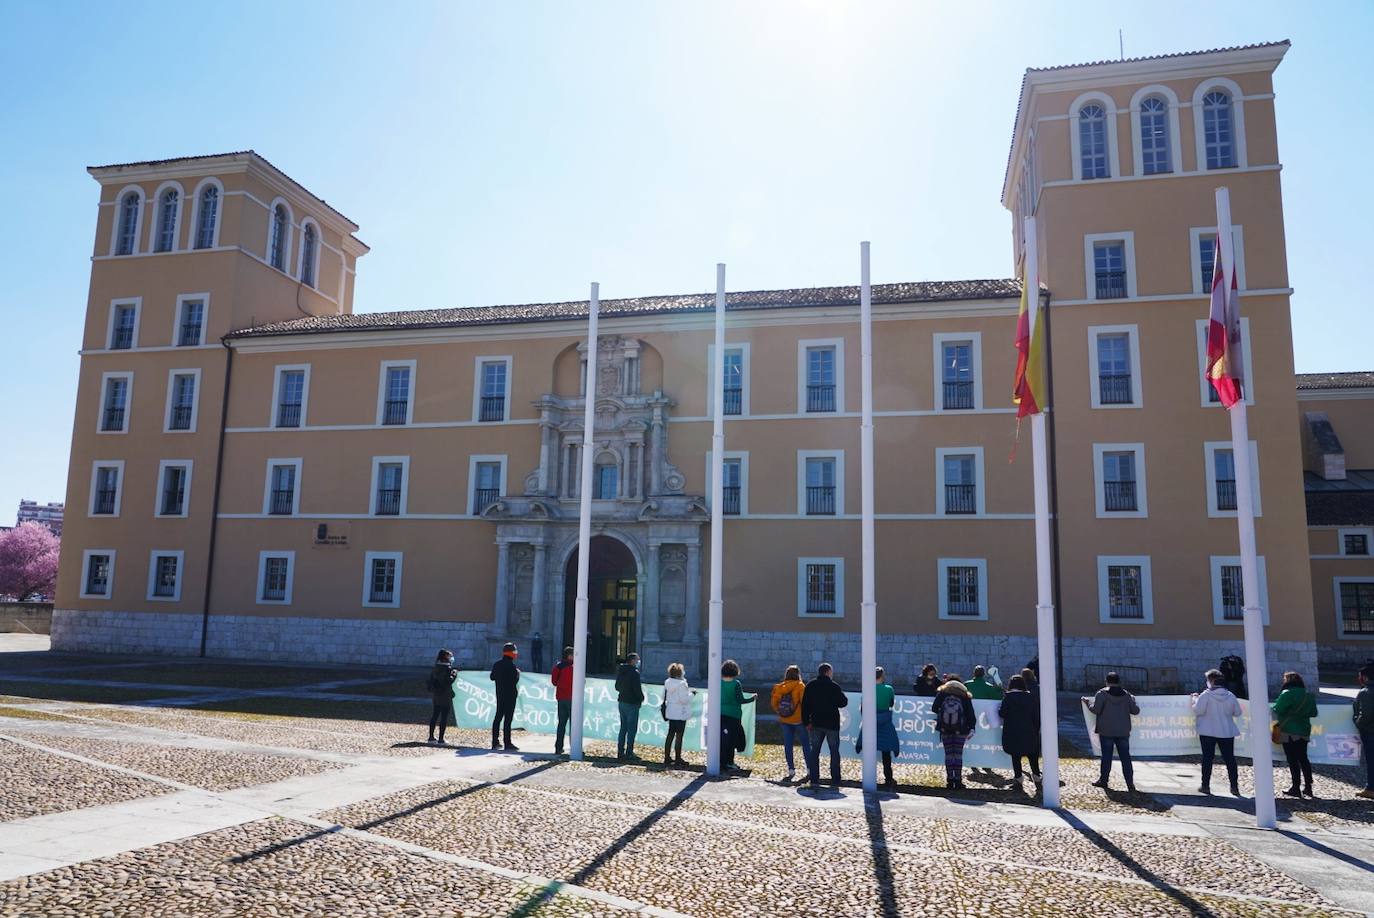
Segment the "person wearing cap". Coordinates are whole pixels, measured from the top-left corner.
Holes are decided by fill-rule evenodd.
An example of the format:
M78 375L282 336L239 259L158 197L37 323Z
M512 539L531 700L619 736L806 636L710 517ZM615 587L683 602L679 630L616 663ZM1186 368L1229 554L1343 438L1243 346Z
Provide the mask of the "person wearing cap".
M495 750L502 749L502 744L497 739L503 730L504 751L519 751L511 739L511 731L518 695L518 683L521 673L515 662L518 652L515 644L509 642L504 644L501 658L492 667L490 678L495 684L496 706L491 729L491 748Z

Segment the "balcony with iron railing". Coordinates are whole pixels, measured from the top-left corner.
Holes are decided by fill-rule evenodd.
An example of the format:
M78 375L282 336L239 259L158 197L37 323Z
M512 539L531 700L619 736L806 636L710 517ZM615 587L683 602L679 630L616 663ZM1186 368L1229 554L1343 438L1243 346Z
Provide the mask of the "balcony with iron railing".
M178 346L194 346L200 343L202 325L197 324L186 324L182 325L178 342Z
M192 406L180 405L172 406L169 429L174 430L189 430L191 426L192 410Z
M383 425L405 425L408 421L408 399L387 399L384 404L383 413Z
M835 384L808 384L807 389L807 412L836 412Z
M977 514L977 484L945 484L945 514Z
M133 338L133 327L117 327L114 331L111 344L111 349L131 349Z
M272 489L269 504L269 513L273 515L290 515L294 513L294 489Z
M483 395L480 400L479 421L484 422L497 422L505 420L505 395Z
M479 488L474 490L473 509L474 515L479 515L488 507L497 501L499 494L499 490L495 488Z
M164 491L161 511L162 515L179 515L183 512L184 494L184 490L179 488L174 490L168 490Z
M93 512L95 514L110 515L115 512L116 489L112 488L106 489L98 489L95 498Z
M302 407L301 403L281 403L278 407L276 427L289 428L300 427L301 421Z
M399 515L400 511L401 495L400 489L394 489L382 488L377 491L375 515Z
M722 486L722 513L725 515L740 515L741 493L741 488L738 486L727 486Z
M970 380L951 381L947 380L942 384L942 406L944 410L966 410L975 408L974 394L974 383Z
M1227 511L1237 511L1236 483L1234 479L1216 479L1216 497L1218 510Z
M1100 403L1106 405L1129 404L1133 403L1133 394L1132 379L1130 374L1099 374L1099 387Z
M834 515L836 511L835 486L807 486L806 491L806 509L807 515Z
M1095 273L1097 299L1124 298L1128 296L1127 280L1125 271L1099 271Z
M121 407L108 407L104 409L101 427L102 431L119 431L124 428L125 408Z
M1109 512L1125 512L1138 510L1135 481L1106 481L1104 485L1104 509Z
M726 415L742 415L742 388L738 387L730 387L726 386L724 390L723 405L723 413Z

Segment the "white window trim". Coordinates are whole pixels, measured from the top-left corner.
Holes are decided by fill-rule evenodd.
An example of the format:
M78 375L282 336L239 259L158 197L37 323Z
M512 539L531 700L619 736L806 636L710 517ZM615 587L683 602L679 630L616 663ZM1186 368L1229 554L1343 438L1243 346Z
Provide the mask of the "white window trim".
M845 617L844 593L844 557L798 557L797 562L797 614L799 618L826 619L841 619ZM831 564L835 566L835 602L836 610L834 614L820 613L811 613L807 611L807 591L806 568L808 564Z
M188 518L192 493L193 459L164 459L159 461L157 480L157 485L154 497L154 517L167 519L172 518ZM169 467L184 467L186 472L183 497L182 512L174 514L162 513L162 498L166 472Z
M934 370L933 409L942 413L956 414L980 412L983 408L983 386L981 348L981 332L944 332L932 334L932 353ZM943 348L947 343L969 342L971 346L972 373L974 386L974 407L970 409L945 409L942 402L943 370Z
M320 279L319 267L323 240L320 226L313 218L306 216L299 222L300 241L297 247L295 277L300 278L304 282L305 229L309 226L313 226L315 230L315 249L313 254L312 275L312 282L304 285L309 289L318 290Z
M310 388L311 364L286 364L275 366L272 397L268 427L274 429L302 429L306 428ZM295 370L303 371L302 397L300 425L295 428L285 428L277 426L280 389L283 373Z
M1094 470L1096 515L1098 519L1138 518L1148 518L1148 511L1145 464L1145 445L1141 443L1095 443L1092 445ZM1105 453L1133 453L1136 475L1137 511L1106 511L1105 506L1105 479L1103 465L1103 460Z
M507 494L507 478L508 458L507 454L489 454L485 455L469 455L467 498L467 514L474 517L479 516L475 508L475 494L477 479L477 468L480 463L496 463L500 465L499 480L499 494Z
M122 494L125 481L125 460L93 460L88 499L88 517L101 518L118 518L121 512ZM96 495L96 487L99 468L117 468L117 477L113 513L109 514L94 514L94 506Z
M200 339L196 342L196 346L203 346L206 340L209 312L210 292L182 294L177 296L174 314L174 322L171 341L173 347L188 347L192 345L180 345L180 334L185 303L189 301L199 301L202 305L202 315Z
M96 434L113 435L127 434L130 429L133 403L134 383L134 373L130 371L113 371L102 373L99 405L97 415ZM121 378L127 381L125 405L121 428L110 430L103 429L104 414L107 406L107 394L108 384L111 378Z
M1097 559L1099 614L1100 623L1118 625L1152 625L1154 621L1153 617L1151 564L1149 556L1104 556L1098 555ZM1142 600L1144 617L1140 619L1123 619L1110 617L1109 608L1108 568L1112 566L1129 566L1140 566L1141 570Z
M1232 626L1243 626L1243 619L1231 620L1225 619L1222 598L1221 570L1223 566L1241 566L1241 556L1210 556L1210 573L1213 621L1215 625ZM1260 593L1259 604L1262 611L1263 624L1267 627L1270 623L1270 614L1267 581L1267 569L1264 555L1257 558L1257 569Z
M112 549L87 549L83 550L79 599L112 600L115 582L116 550ZM94 555L105 555L109 557L109 571L106 594L95 594L87 592L91 559Z
M401 596L403 561L403 552L369 551L365 553L364 571L361 603L363 607L380 608L399 608L401 604ZM374 560L395 559L395 585L392 602L374 602L370 600L371 574Z
M1084 179L1082 172L1082 165L1079 111L1088 102L1098 102L1103 105L1106 117L1108 168L1107 179L1121 177L1120 160L1118 149L1118 111L1113 99L1105 93L1093 91L1084 93L1075 99L1069 109L1068 118L1072 167L1072 176L1074 181L1099 181L1103 179Z
M181 236L185 228L183 218L186 198L184 188L179 182L168 180L159 185L152 199L153 218L150 222L150 236L147 250L151 253L156 252L157 237L160 233L161 199L164 192L170 189L176 190L178 194L177 204L173 220L172 246L166 253L173 253L185 250L181 243Z
M266 265L280 271L288 277L293 276L290 271L294 261L293 257L292 238L295 221L293 209L290 204L285 198L278 196L272 200L267 209L267 232L263 260ZM278 269L272 263L272 232L275 210L280 203L286 210L286 223L283 256L283 268Z
M751 356L749 342L733 343L727 342L724 349L728 352L737 350L741 352L741 413L737 415L724 415L725 421L750 417L750 397L751 385L750 378ZM714 387L717 364L714 344L708 344L707 365L706 416L713 419L715 410Z
M1214 402L1209 400L1209 394L1212 390L1211 384L1206 377L1208 318L1196 320L1196 338L1200 403L1202 407L1225 410L1220 401ZM1245 377L1243 388L1247 406L1253 406L1255 402L1253 387L1253 381L1258 378L1256 373L1252 354L1250 320L1248 316L1241 316L1242 346Z
M942 517L946 515L944 459L949 455L973 455L974 461L976 492L976 514L954 514L954 516L964 518L973 518L985 516L986 481L984 471L984 454L983 447L951 447L937 448L935 469L936 479L936 514Z
M1134 324L1114 325L1088 326L1088 335L1091 408L1096 409L1138 409L1143 407L1143 385L1139 343L1140 339L1138 326ZM1128 340L1128 351L1131 367L1132 402L1128 404L1103 404L1101 400L1101 385L1099 373L1098 350L1098 339L1103 336L1125 334Z
M140 330L142 314L142 296L137 297L127 297L111 299L107 323L106 350L113 350L113 333L115 326L115 318L118 307L125 306L133 306L135 317L130 348L121 350L136 350L139 346Z
M1217 226L1190 227L1190 261L1194 294L1209 296L1211 292L1210 285L1204 286L1201 279L1200 240L1203 235L1217 235ZM1245 266L1245 252L1243 226L1233 224L1233 239L1237 288L1242 291L1247 289Z
M1157 95L1163 97L1166 102L1168 110L1169 150L1171 168L1169 173L1150 173L1156 175L1182 172L1179 119L1179 101L1175 92L1167 86L1160 84L1153 84L1142 88L1133 94L1129 111L1131 126L1134 163L1134 174L1138 176L1146 175L1143 169L1143 138L1140 125L1141 104L1146 98Z
M800 339L797 344L797 394L798 414L805 416L818 416L839 415L845 412L844 387L844 338L827 338L825 339ZM834 368L835 376L835 412L807 412L807 349L833 347L835 352Z
M109 255L113 257L129 257L141 254L144 228L144 215L147 204L147 194L140 185L128 185L121 189L114 198L114 215L109 250ZM135 231L133 244L128 255L118 256L118 249L122 211L122 203L125 196L131 190L139 195L139 205L136 211Z
M368 502L369 510L369 516L382 516L389 517L394 515L389 514L383 515L377 513L378 482L380 473L380 466L384 464L401 464L401 491L398 512L395 516L403 516L407 515L410 456L373 456L372 463L371 483Z
M1203 174L1209 171L1226 172L1248 168L1248 161L1244 115L1244 93L1234 81L1223 77L1215 77L1203 81L1195 88L1192 99L1195 141L1196 171ZM1207 169L1203 98L1209 91L1218 88L1226 90L1231 96L1236 153L1236 166L1215 170Z
M485 422L488 423L503 423L511 420L511 399L513 387L513 357L509 355L490 355L474 357L474 381L472 407L472 421L479 422L481 414L482 385L483 365L489 363L505 363L505 387L503 413L503 422Z
M1362 558L1374 558L1374 528L1366 527L1344 527L1337 529L1338 554L1343 557ZM1369 553L1363 554L1348 554L1345 550L1345 539L1347 535L1364 535Z
M740 486L739 517L748 516L749 451L735 451L725 450L722 455L723 461L738 460L740 464ZM705 493L708 510L713 492L713 450L707 450L705 458Z
M255 605L291 605L292 597L294 581L294 567L295 551L281 551L265 550L259 552L259 557L257 579L255 590ZM286 584L284 598L280 600L270 600L263 598L263 593L265 581L266 565L269 558L283 558L287 559Z
M262 513L266 516L286 516L279 514L270 514L273 479L273 467L278 466L293 466L295 470L293 495L291 516L298 516L302 485L303 458L269 458L266 463L266 471L264 489Z
M1346 577L1333 577L1333 589L1334 609L1336 634L1343 640L1374 641L1374 634L1353 634L1345 632L1341 604L1341 586L1345 583L1359 583L1374 584L1374 577L1346 576Z
M826 458L833 459L835 464L835 517L843 516L845 509L844 505L845 479L845 450L797 450L796 455L797 493L797 516L809 518L825 518L832 515L809 515L806 511L807 504L806 495L806 460L814 458L822 459Z
M1133 299L1138 295L1133 231L1119 231L1084 235L1085 298L1090 301L1108 303L1117 301L1124 298L1109 298L1099 299L1096 294L1094 247L1096 243L1118 241L1123 243L1124 249L1127 290L1127 299Z
M201 391L201 382L202 372L201 368L183 368L169 370L167 378L167 389L165 402L163 434L192 434L196 432L198 423L198 408ZM174 406L175 380L178 375L188 375L194 378L194 390L189 428L184 430L171 428L172 410Z
M410 425L413 421L413 416L415 404L415 392L417 369L417 359L395 360L382 361L379 368L376 425L383 426L387 393L387 377L389 369L394 368L404 367L409 369L406 415L404 425ZM400 425L385 425L389 426L402 426Z
M1216 486L1215 452L1220 449L1232 450L1232 440L1208 441L1204 443L1204 454L1207 506L1207 514L1209 518L1236 518L1238 510L1218 510ZM1249 444L1254 515L1262 518L1262 505L1257 442L1250 439Z
M201 180L196 186L194 193L192 208L192 220L187 240L187 247L189 251L196 251L196 243L200 222L201 195L206 185L212 185L218 189L218 200L210 247L200 251L207 251L219 247L219 234L225 199L225 193L222 182L213 177L208 177Z
M938 618L942 620L963 621L988 621L988 583L986 559L960 558L939 558L937 562L938 608ZM978 571L978 594L979 610L976 615L961 614L953 615L949 613L947 572L950 567L975 567Z
M155 549L150 552L149 568L146 600L152 602L179 602L181 598L183 585L185 577L184 560L184 551L178 550L159 550ZM176 580L173 596L155 596L154 592L158 558L172 556L177 558Z

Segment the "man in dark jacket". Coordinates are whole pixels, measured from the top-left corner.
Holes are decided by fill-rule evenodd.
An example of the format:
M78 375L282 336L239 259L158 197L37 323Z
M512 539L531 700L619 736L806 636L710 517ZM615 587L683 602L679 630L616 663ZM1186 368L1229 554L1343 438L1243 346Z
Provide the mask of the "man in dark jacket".
M807 762L811 789L819 789L819 768L820 746L823 740L829 745L830 761L830 786L838 786L840 779L840 766L839 735L841 720L839 711L848 705L848 697L832 679L833 669L829 663L819 665L817 677L806 684L802 700L802 722L809 730L811 739Z
M1108 672L1105 678L1106 685L1096 693L1093 699L1083 697L1081 701L1096 717L1095 731L1099 737L1101 750L1100 779L1092 785L1107 789L1112 764L1113 746L1119 754L1128 791L1134 793L1133 769L1129 748L1129 739L1131 731L1131 716L1140 714L1140 709L1133 696L1121 686L1119 674L1115 672Z
M574 647L564 647L562 659L554 667L550 678L555 690L557 713L557 724L555 748L555 754L560 756L563 752L564 738L570 721L573 691L574 661L573 663Z
M1366 768L1366 786L1356 795L1363 798L1374 798L1374 660L1365 664L1358 673L1358 678L1361 688L1353 702L1353 719L1360 736Z
M498 739L498 731L503 729L504 747L505 751L519 751L511 740L511 727L518 696L518 683L521 672L514 662L518 652L515 643L506 643L503 647L502 657L493 665L489 678L495 683L496 708L492 726L492 735L491 748L494 750L503 748Z
M640 709L645 699L639 669L639 654L631 653L619 667L615 683L618 696L620 727L617 742L617 761L637 761L638 757L634 752L634 745L638 729Z

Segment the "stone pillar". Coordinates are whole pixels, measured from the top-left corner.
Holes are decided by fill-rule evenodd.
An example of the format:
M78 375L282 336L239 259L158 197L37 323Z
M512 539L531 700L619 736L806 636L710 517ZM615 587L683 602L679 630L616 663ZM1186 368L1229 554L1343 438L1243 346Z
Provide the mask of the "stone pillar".
M684 641L690 643L697 643L701 641L701 578L700 545L699 541L687 542L686 599Z
M651 424L651 446L650 495L657 495L662 492L661 471L666 459L662 444L662 439L660 435L663 423L659 409L655 408L654 418Z
M552 629L547 617L548 604L546 571L547 557L547 547L542 541L533 544L534 554L534 565L532 585L532 611L531 618L533 630L540 632L544 637L546 649L555 656L561 648L553 646L558 642L552 638Z
M644 639L647 643L660 641L659 600L660 571L659 542L649 541L645 578L647 583L641 594L644 598Z
M501 640L507 640L507 633L509 625L509 599L508 595L509 543L505 541L498 541L498 562L496 575L497 579L495 595L495 612L493 624L494 637Z
M540 494L546 495L550 494L550 485L551 479L549 465L554 460L553 439L553 430L548 418L548 413L546 408L542 413L540 428L541 441L537 489Z

